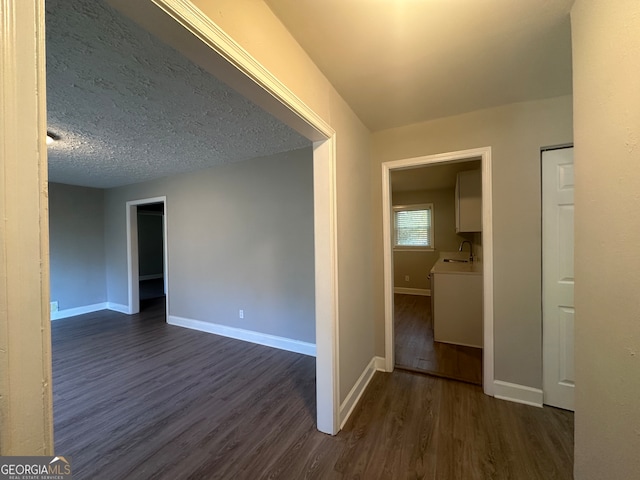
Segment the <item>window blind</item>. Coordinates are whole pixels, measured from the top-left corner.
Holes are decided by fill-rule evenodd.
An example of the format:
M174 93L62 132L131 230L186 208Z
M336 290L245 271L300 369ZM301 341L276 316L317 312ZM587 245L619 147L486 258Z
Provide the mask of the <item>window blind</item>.
M395 246L415 246L432 247L431 232L432 226L431 209L416 209L414 210L399 210L395 211Z

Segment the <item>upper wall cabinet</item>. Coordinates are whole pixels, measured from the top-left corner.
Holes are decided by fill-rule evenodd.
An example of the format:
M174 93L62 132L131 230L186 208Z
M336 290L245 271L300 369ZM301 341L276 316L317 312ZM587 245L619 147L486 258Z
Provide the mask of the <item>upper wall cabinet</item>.
M464 171L457 174L455 194L456 218L456 232L482 232L482 185L481 170L474 170Z

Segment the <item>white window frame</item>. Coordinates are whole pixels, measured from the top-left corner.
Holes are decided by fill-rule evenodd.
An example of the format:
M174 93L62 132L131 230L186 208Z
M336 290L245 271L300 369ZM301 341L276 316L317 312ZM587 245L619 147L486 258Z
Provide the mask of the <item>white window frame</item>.
M425 204L401 205L393 206L393 214L392 218L393 232L393 247L394 251L435 251L434 240L434 209L432 203L423 203ZM430 210L429 246L420 246L398 245L397 242L396 213L403 211L414 211L417 210Z

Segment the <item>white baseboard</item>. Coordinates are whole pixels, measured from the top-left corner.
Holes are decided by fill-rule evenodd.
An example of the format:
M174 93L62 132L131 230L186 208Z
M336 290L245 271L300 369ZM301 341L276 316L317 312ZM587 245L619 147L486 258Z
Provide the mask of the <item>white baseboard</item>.
M539 389L512 383L495 380L494 383L494 397L500 399L528 405L538 407L543 407L543 391Z
M129 307L130 306L109 302L108 301L105 308L114 311L121 313L127 314L131 314L131 311Z
M353 412L354 410L376 371L384 371L385 359L381 357L373 357L345 399L340 406L339 415L340 429L342 429L344 425Z
M481 345L471 344L445 341L440 339L434 339L436 342L443 343L451 345L455 345L467 347L476 348L482 349L484 347Z
M431 290L429 289L408 288L398 287L394 287L394 293L399 294L417 295L422 296L431 296Z
M161 272L160 274L156 274L144 275L139 276L139 281L151 280L156 279L160 279L164 278L164 276Z
M91 313L102 310L107 309L107 302L88 305L52 312L51 313L51 320L57 320L71 317L84 314Z
M315 357L316 355L316 345L311 343L301 341L243 329L197 320L169 315L167 323L174 325L236 339L262 345Z

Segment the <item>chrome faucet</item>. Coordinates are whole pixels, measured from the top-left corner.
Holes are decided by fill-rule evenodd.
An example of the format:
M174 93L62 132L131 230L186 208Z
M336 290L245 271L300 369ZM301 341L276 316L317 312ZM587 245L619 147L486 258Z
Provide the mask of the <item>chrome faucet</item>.
M469 244L469 262L473 262L474 258L473 255L472 244L470 241L466 240L465 240L463 241L462 241L459 247L459 252L462 252L464 244L467 243Z

